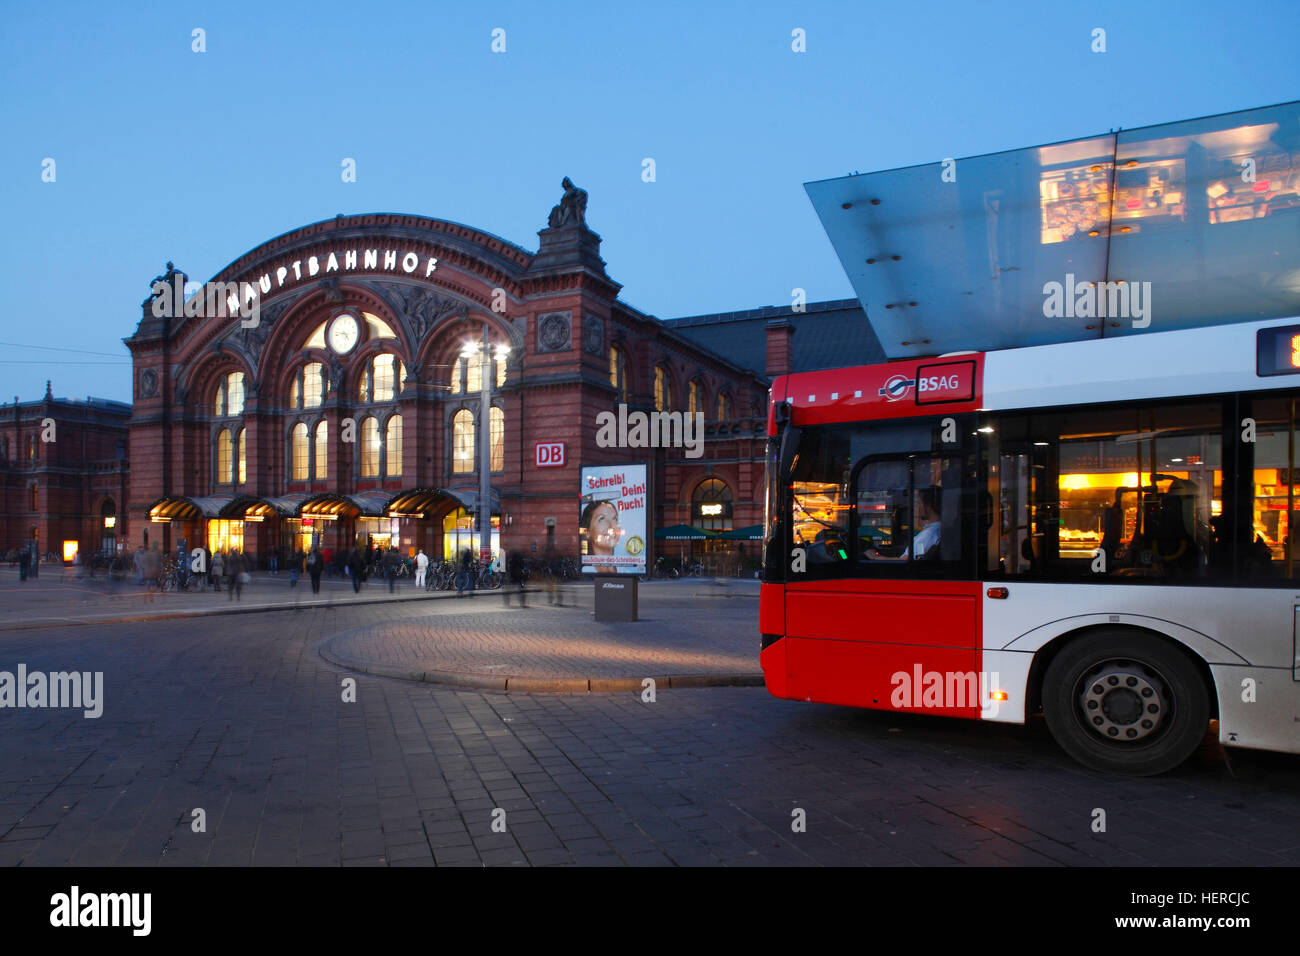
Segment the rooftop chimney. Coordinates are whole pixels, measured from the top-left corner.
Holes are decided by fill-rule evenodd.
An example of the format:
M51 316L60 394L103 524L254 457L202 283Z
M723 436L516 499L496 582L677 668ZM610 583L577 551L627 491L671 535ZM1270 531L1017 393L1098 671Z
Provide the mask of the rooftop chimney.
M768 378L773 378L790 373L793 369L793 337L796 329L789 321L782 319L768 322L765 327L766 331L766 364L765 373Z

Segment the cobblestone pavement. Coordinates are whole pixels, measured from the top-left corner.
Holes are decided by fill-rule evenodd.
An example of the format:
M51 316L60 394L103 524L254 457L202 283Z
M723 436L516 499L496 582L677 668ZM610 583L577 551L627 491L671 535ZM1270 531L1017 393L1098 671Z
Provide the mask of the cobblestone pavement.
M0 633L0 669L104 671L104 712L97 720L71 710L0 709L0 864L176 865L919 864L1300 864L1300 758L1236 751L1231 766L1205 755L1173 774L1153 779L1114 778L1085 771L1060 753L1039 726L1019 728L778 701L761 688L668 689L647 703L636 693L562 696L468 691L351 673L323 661L318 646L339 632L452 602L429 602ZM731 604L700 615L704 627L736 612ZM501 618L484 603L454 612ZM1108 814L1105 833L1091 830L1096 808ZM343 703L341 687L355 678L356 702ZM791 830L797 809L806 813L806 833ZM205 811L205 832L192 829L195 808ZM492 831L495 809L504 812L505 832Z
M501 689L576 689L585 681L594 681L596 689L630 689L647 677L660 681L688 676L707 678L749 678L749 683L762 682L758 659L758 604L755 593L732 601L715 599L675 600L678 585L669 585L656 594L643 592L638 622L604 623L595 621L589 606L552 606L542 594L530 593L528 609L520 608L517 594L486 594L460 600L453 606L440 604L436 616L422 609L406 609L393 615L400 619L350 630L325 642L321 653L333 663L374 674L446 683L475 678L473 686ZM582 592L565 596L590 600L590 595Z

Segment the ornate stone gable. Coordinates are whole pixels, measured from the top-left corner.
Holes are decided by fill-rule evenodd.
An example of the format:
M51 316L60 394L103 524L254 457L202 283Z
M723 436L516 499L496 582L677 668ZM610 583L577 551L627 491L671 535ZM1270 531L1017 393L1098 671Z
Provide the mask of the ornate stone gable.
M436 289L420 285L411 285L387 282L372 282L364 284L380 295L389 303L417 352L427 334L449 317L464 317L469 309L465 303L453 297L440 294Z

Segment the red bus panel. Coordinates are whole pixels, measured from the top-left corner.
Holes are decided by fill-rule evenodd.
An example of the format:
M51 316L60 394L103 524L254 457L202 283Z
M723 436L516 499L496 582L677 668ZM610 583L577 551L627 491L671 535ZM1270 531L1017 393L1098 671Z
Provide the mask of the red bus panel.
M760 657L769 691L775 696L868 708L973 718L979 716L979 640L982 586L980 582L856 580L807 582L785 586L786 638L765 649Z

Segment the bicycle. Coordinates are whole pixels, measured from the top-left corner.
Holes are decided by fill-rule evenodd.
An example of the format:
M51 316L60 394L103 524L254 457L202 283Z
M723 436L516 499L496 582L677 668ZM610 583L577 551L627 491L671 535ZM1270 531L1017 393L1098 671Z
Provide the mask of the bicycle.
M188 565L169 555L164 560L161 572L157 580L159 589L165 591L188 591L197 576L191 574Z
M655 562L649 573L640 576L641 581L646 581L652 579L662 579L673 580L679 577L679 573L677 568L667 564L664 557L660 556Z

